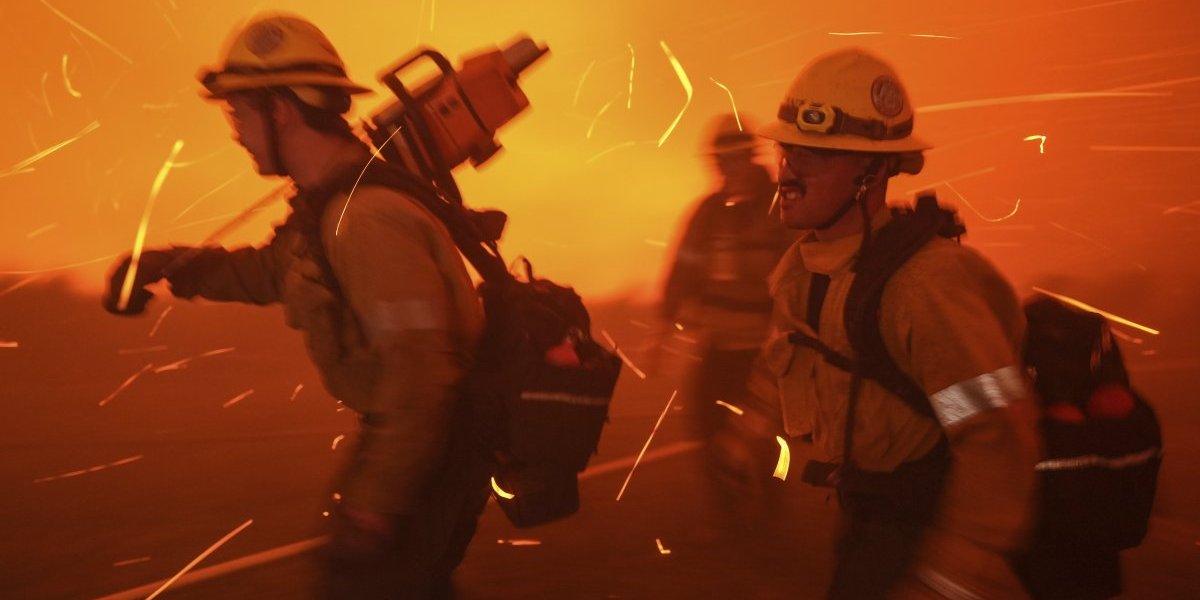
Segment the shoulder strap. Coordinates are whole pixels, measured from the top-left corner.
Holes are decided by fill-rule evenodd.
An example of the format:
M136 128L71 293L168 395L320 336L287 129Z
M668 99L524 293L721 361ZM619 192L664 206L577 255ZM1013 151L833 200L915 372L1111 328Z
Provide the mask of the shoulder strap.
M890 223L883 227L860 255L855 266L856 276L848 295L844 316L847 333L856 357L865 374L879 382L920 414L934 418L934 412L923 389L896 365L885 346L880 329L880 307L885 286L900 267L935 237L960 238L966 228L958 221L954 212L940 207L932 194L919 196L913 210L897 212Z

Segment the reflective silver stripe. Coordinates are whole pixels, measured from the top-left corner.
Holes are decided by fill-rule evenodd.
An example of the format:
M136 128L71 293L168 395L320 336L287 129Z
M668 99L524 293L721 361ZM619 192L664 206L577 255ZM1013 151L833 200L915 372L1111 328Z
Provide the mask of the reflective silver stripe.
M1156 447L1139 452L1117 457L1107 457L1096 455L1084 455L1075 457L1044 460L1035 465L1035 471L1048 471L1075 470L1094 467L1113 469L1121 469L1146 463L1163 455L1161 448Z
M1023 397L1027 393L1021 371L1016 366L1008 366L950 386L930 396L931 403L943 427L949 427L976 414L995 408L1007 406L1011 400Z
M917 578L939 596L951 600L983 600L982 598L956 582L937 572L927 568L917 571Z
M605 406L609 404L609 398L605 397L599 397L550 392L523 391L520 396L520 400L555 402L584 406Z

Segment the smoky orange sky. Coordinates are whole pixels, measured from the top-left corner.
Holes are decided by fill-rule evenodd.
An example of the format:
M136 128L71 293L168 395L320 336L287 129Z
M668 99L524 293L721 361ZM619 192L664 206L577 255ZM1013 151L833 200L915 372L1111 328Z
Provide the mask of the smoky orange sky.
M511 218L504 245L506 256L528 255L542 275L568 281L592 298L652 297L678 227L694 200L712 185L699 153L706 122L732 107L726 85L743 120L771 118L791 77L819 52L850 44L868 47L895 63L918 110L916 130L936 144L921 175L893 179L890 196L899 201L915 190L934 186L943 202L958 205L970 229L968 240L997 262L1022 291L1039 282L1137 317L1156 303L1180 303L1196 291L1196 234L1200 227L1200 186L1195 175L1200 157L1200 12L1193 1L1119 0L959 2L604 1L478 1L474 0L213 2L186 0L11 0L0 6L4 90L0 100L0 270L9 276L59 275L88 293L97 292L113 255L130 250L156 175L178 139L184 144L151 213L147 246L196 243L277 183L256 176L244 151L233 143L221 111L199 99L194 75L201 66L213 64L230 30L256 11L284 10L310 17L340 49L352 77L381 91L360 100L353 111L363 117L392 97L374 79L375 72L424 43L454 58L525 33L550 46L551 54L521 78L533 107L499 134L505 150L478 172L466 167L456 172L470 205L505 209ZM286 208L280 202L222 241L228 245L263 241ZM661 48L666 43L694 86L694 98L664 145L656 144L685 104L685 91ZM76 140L19 171L11 167L78 135Z

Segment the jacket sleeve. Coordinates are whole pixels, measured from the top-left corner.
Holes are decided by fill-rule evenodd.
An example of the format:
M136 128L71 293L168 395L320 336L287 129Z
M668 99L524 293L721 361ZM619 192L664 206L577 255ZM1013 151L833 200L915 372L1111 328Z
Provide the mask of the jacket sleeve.
M207 247L200 249L198 254L178 271L169 277L172 292L175 296L188 299L199 297L215 301L238 302L265 305L280 302L279 284L282 271L280 256L280 239L277 235L269 243L256 247L244 246L230 250L222 247Z
M465 358L455 350L453 300L446 278L457 274L442 272L436 253L456 253L431 219L399 193L378 187L360 188L351 199L337 236L325 241L331 263L345 297L360 324L379 369L370 398L371 406L363 412L360 449L350 468L342 494L348 507L390 514L410 514L416 508L448 449L458 383L465 369Z
M1032 399L1021 365L1019 351L1024 325L1021 308L1009 284L981 257L967 249L951 244L923 257L919 254L885 288L882 319L885 343L898 364L924 389L949 441L953 460L934 532L958 538L993 555L1011 552L1025 540L1032 508L1037 447Z

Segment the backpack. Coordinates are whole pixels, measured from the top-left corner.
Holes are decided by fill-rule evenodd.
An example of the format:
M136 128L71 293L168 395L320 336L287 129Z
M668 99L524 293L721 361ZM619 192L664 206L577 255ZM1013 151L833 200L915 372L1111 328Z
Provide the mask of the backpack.
M478 288L486 319L476 364L465 376L460 392L467 405L472 436L494 461L493 487L499 506L516 527L529 527L569 516L579 510L578 476L596 451L622 364L618 356L599 345L591 336L589 313L575 290L534 276L530 262L524 261L525 279L514 277L501 257L496 243L506 217L497 211L476 212L445 198L426 182L384 161L374 160L357 180L352 173L337 184L338 189L350 190L352 184L388 187L416 199L445 225L460 252L484 279ZM335 284L332 269L318 244L312 244L320 254L317 259L328 280Z
M1102 394L1126 394L1128 409L1120 418L1083 418L1072 424L1044 417L1040 428L1047 457L1036 466L1040 478L1039 516L1031 548L1051 546L1067 553L1080 548L1102 548L1115 552L1138 545L1145 536L1161 461L1161 430L1150 406L1129 387L1128 374L1105 318L1047 297L1037 297L1025 305L1028 326L1023 354L1024 365L1036 374L1034 384L1041 398L1069 398L1086 412L1088 400ZM829 364L853 374L848 415L846 457L850 457L850 433L859 382L866 377L879 383L919 413L934 419L933 409L923 390L894 363L884 344L879 324L880 304L887 281L913 255L936 236L957 239L967 231L953 211L941 208L932 193L920 194L913 209L894 210L892 220L872 236L855 265L856 276L847 297L844 319L854 358L843 356L816 339L795 331L788 337L794 343L818 350ZM823 292L820 281L815 281L809 296L810 324L819 310ZM941 479L925 478L940 485Z

